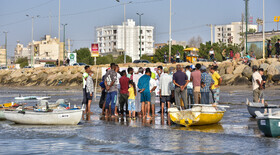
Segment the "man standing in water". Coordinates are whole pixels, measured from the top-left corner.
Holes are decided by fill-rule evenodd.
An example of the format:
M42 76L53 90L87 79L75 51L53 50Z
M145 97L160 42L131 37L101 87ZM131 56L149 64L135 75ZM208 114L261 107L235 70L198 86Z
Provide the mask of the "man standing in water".
M86 80L86 85L87 101L88 101L86 109L86 120L90 120L91 111L90 111L92 99L93 97L94 86L92 76L93 76L93 72L91 71L89 71L89 75Z
M193 84L194 98L195 104L199 104L200 102L200 96L201 80L201 71L200 73L201 64L196 64L195 67L196 68L195 71L194 70L191 74L191 80Z
M82 104L86 106L87 107L88 102L87 98L86 87L86 80L89 75L88 73L90 72L90 67L88 66L86 66L84 67L85 71L83 74L83 97ZM83 115L87 113L86 112L85 110ZM84 115L83 118L84 120Z
M115 106L117 98L117 91L118 91L116 82L117 80L117 73L115 71L116 66L115 63L111 63L111 69L106 73L105 80L105 84L107 92L106 100L105 111L105 117L108 117L109 115L109 111L108 113L109 107L110 102L111 104L111 114L113 118L115 115Z
M215 66L212 66L210 69L211 74L212 72L212 78L214 81L214 83L211 88L213 93L213 99L215 104L217 105L219 101L220 89L220 87L222 80L221 76L217 73L217 68L219 67Z
M253 94L253 102L258 102L258 101L260 97L261 91L263 89L262 84L262 78L259 72L258 73L258 68L255 64L252 68L253 72L252 78Z
M200 89L201 95L201 104L209 104L209 98L210 88L214 82L214 80L212 78L206 71L207 70L205 66L202 66L201 69L201 91Z
M151 97L150 88L149 88L150 86L151 72L150 68L146 68L145 73L146 74L142 76L139 80L138 85L139 91L141 94L142 110L142 114L144 119L145 117L146 113L147 114L147 118L149 119L151 118L150 113L150 107ZM145 110L146 108L147 106L147 111ZM147 104L147 105L145 104L146 102Z
M136 111L138 116L141 117L141 105L140 98L141 94L139 93L139 89L140 88L136 87L137 95L135 98L135 111ZM138 73L134 74L133 77L133 82L136 84L138 84L139 79L143 76L144 69L141 67L138 69Z
M175 102L177 107L179 107L181 102L180 103L180 99L182 99L184 104L184 107L181 108L186 109L187 99L186 95L187 95L186 91L185 87L186 88L189 81L188 82L188 78L187 75L183 72L182 71L181 65L178 64L176 67L177 72L173 75L173 82L175 85Z

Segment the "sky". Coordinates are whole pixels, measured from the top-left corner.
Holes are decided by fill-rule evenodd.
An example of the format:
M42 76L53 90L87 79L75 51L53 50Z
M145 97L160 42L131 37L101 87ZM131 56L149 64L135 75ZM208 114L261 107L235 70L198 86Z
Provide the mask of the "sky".
M124 8L122 3L133 2L126 5L126 18L135 20L137 25L139 24L139 19L136 13L145 13L142 17L142 25L155 26L154 37L155 43L164 43L168 41L169 35L169 7L170 0L120 0L120 3L115 0L61 0L61 24L67 24L66 29L66 39L71 39L71 51L84 47L89 47L96 40L95 35L95 28L107 25L121 25L124 19ZM34 16L40 15L34 19L34 40L39 40L47 34L51 34L52 37L58 37L58 20L59 0L0 0L0 46L5 45L5 36L3 32L7 31L8 56L13 56L16 45L18 41L25 46L31 41L32 19L25 15ZM209 41L211 37L210 29L207 24L219 25L234 22L241 21L241 14L245 12L245 5L244 0L172 0L172 40L181 41L187 41L194 36L201 36L204 42ZM265 31L276 30L276 24L273 20L274 16L280 16L280 0L265 0L265 18L266 22ZM249 0L249 13L253 18L254 25L257 19L262 17L263 0ZM61 25L61 31L60 38L63 42L63 28Z

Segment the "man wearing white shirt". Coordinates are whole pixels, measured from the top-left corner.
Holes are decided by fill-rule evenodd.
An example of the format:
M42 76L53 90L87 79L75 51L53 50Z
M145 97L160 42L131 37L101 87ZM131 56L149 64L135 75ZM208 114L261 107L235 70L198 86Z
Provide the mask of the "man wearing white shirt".
M261 75L258 71L258 68L255 64L252 68L253 72L252 78L253 94L253 102L258 102L258 99L259 101L261 91L263 88L261 82L262 84L262 79Z
M187 108L191 108L191 105L194 104L193 88L193 85L191 81L190 82L191 76L191 72L192 68L190 66L186 66L186 74L188 78L189 82L190 81L187 86L187 96L188 104Z
M142 104L140 100L141 94L140 92L139 94L139 89L140 88L136 87L137 95L135 98L135 112L137 112L138 117L141 117L141 106ZM139 80L141 76L143 76L144 69L141 67L138 69L138 73L134 74L133 77L133 82L137 85Z
M155 117L155 100L156 96L155 89L157 88L157 84L155 79L151 78L150 79L150 87L151 99L151 103L152 109L151 107L152 111L152 117Z
M214 60L214 57L215 53L212 47L210 51L209 50L210 60Z
M164 72L161 76L159 86L159 90L161 106L162 116L164 113L164 106L167 102L167 108L170 108L170 104L171 90L173 84L172 80L172 76L168 75L168 68L164 68Z

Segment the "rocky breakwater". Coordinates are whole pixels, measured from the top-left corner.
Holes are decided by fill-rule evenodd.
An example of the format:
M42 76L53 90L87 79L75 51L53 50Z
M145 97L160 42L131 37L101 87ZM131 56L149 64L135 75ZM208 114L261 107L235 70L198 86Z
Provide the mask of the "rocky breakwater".
M8 70L0 70L0 85L5 86L82 86L82 74L84 71L84 66L60 66L62 67L48 68L32 68L28 69ZM251 67L240 62L233 61L227 60L229 61L219 62L218 65L218 73L222 76L223 80L222 85L251 85L252 71ZM264 60L253 60L251 66L256 65L264 69L265 73L268 77L268 82L276 84L280 83L280 62L274 58ZM120 67L155 67L159 66L168 67L172 67L176 68L176 64L151 63L149 64L139 64L128 63L124 64L119 64ZM91 69L94 73L94 81L100 81L102 76L101 70L103 67L108 68L109 64L107 65L101 65L91 66ZM202 65L209 66L213 63L210 62L201 62ZM191 65L190 63L181 63L182 66Z
M218 70L223 79L222 85L251 85L252 83L252 73L253 75L252 69L250 66L246 65L241 62L232 61L228 61L230 60L219 63L219 65ZM271 58L264 60L262 59L258 60L254 60L251 62L251 66L255 65L259 67L259 68L263 68L267 77L267 82L269 83L278 84L280 81L280 62L275 58Z

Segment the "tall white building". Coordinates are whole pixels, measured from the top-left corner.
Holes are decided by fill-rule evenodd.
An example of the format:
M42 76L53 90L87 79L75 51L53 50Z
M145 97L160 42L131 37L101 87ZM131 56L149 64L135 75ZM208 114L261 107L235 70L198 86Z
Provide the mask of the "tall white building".
M141 49L140 48L140 26L136 26L134 21L132 19L128 19L124 24L127 26L125 26L126 32L126 39L125 41L124 34L124 26L122 25L116 25L106 26L100 27L96 29L97 41L97 42L99 46L99 53L102 55L117 53L120 55L123 54L125 48L126 50L126 55L132 57L132 61L137 60L135 59L140 59L139 55L141 50L141 55L146 54L150 55L154 54L153 47L154 41L153 37L153 33L154 27L152 26L141 26Z
M215 26L215 42L222 42L228 44L240 44L241 42L241 37L240 33L244 32L244 34L246 30L246 26L244 21L243 25L242 27L242 22L232 22L231 24L225 25L219 25ZM248 32L250 28L251 29L255 29L257 33L258 29L258 25L248 24ZM242 30L243 27L243 32Z

